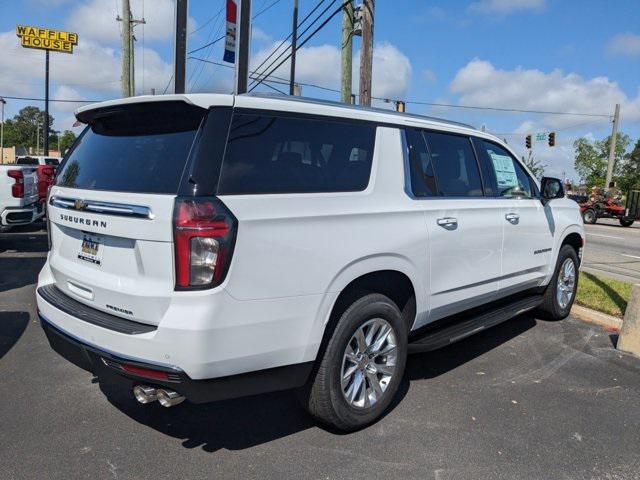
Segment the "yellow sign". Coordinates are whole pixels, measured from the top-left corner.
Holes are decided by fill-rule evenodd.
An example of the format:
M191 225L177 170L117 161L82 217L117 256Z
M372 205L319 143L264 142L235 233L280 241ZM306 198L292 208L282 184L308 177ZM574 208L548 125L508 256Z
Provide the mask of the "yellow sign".
M64 53L73 53L73 46L77 45L78 39L77 33L68 32L30 26L17 25L16 30L16 34L21 40L21 45L26 48L31 48L56 51Z

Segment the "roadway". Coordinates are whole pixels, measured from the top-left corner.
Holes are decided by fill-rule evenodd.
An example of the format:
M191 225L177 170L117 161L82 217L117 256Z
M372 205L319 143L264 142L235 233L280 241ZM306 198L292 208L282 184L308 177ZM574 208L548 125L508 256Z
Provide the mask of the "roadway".
M586 233L586 248L584 249L583 270L592 273L604 275L609 277L634 283L640 283L640 222L636 222L632 227L621 227L617 221L606 219L600 219L596 225L585 225Z

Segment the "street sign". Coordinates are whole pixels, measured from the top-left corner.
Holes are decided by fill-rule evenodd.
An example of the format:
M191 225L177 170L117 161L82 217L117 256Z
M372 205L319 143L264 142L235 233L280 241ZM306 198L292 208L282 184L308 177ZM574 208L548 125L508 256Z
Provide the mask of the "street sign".
M535 136L535 141L546 141L547 139L547 134L545 133L536 133Z
M73 48L78 42L78 37L77 33L56 30L30 26L16 25L16 35L20 38L22 47L55 51L63 53L73 54Z

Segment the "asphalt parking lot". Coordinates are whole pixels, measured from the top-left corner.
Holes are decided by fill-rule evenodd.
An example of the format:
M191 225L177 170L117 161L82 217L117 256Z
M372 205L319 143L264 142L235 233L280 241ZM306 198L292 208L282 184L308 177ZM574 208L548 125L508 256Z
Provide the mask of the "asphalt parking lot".
M128 391L109 385L97 385L90 374L64 361L50 349L37 320L33 285L46 252L46 232L29 229L0 236L0 479L73 479L282 478L365 479L381 478L450 479L629 479L640 478L640 360L614 350L615 335L571 319L561 322L545 322L526 315L440 351L410 357L397 405L377 424L354 434L340 435L317 427L300 409L292 392L283 392L199 406L184 404L172 409L138 405Z

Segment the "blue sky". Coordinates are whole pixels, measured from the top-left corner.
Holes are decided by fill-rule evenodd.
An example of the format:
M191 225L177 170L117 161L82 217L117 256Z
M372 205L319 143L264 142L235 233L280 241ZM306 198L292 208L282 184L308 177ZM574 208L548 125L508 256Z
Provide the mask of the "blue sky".
M467 0L376 0L374 95L384 98L459 105L605 114L612 113L616 102L622 103L622 130L636 139L640 136L640 3L636 0ZM52 98L101 99L119 97L120 39L116 18L121 0L2 0L0 8L0 95L42 97L43 52L22 49L14 32L17 23L78 31L79 44L74 55L52 54ZM534 154L547 165L547 174L574 176L571 143L581 135L599 139L610 132L609 118L496 112L432 106L408 103L406 110L463 121L499 134L522 153L525 134L557 130L559 147L552 149L541 143L534 146ZM142 16L143 5L147 25L137 28L136 86L139 94L165 90L172 71L173 0L130 0L135 17ZM300 51L298 81L338 89L341 17L337 16ZM252 54L254 67L290 33L292 0L281 0L256 19L253 26ZM189 0L190 31L188 47L189 51L224 33L223 0ZM232 84L232 69L188 61L188 89L195 91L229 91ZM57 104L52 108L57 128L69 128L73 122L73 104ZM216 61L222 60L223 41L194 55ZM304 86L304 96L337 99L338 94ZM31 102L9 100L6 113L10 116ZM301 19L319 0L300 0ZM253 0L253 14L272 4L274 0ZM275 75L288 78L287 64ZM360 39L354 41L356 70Z

